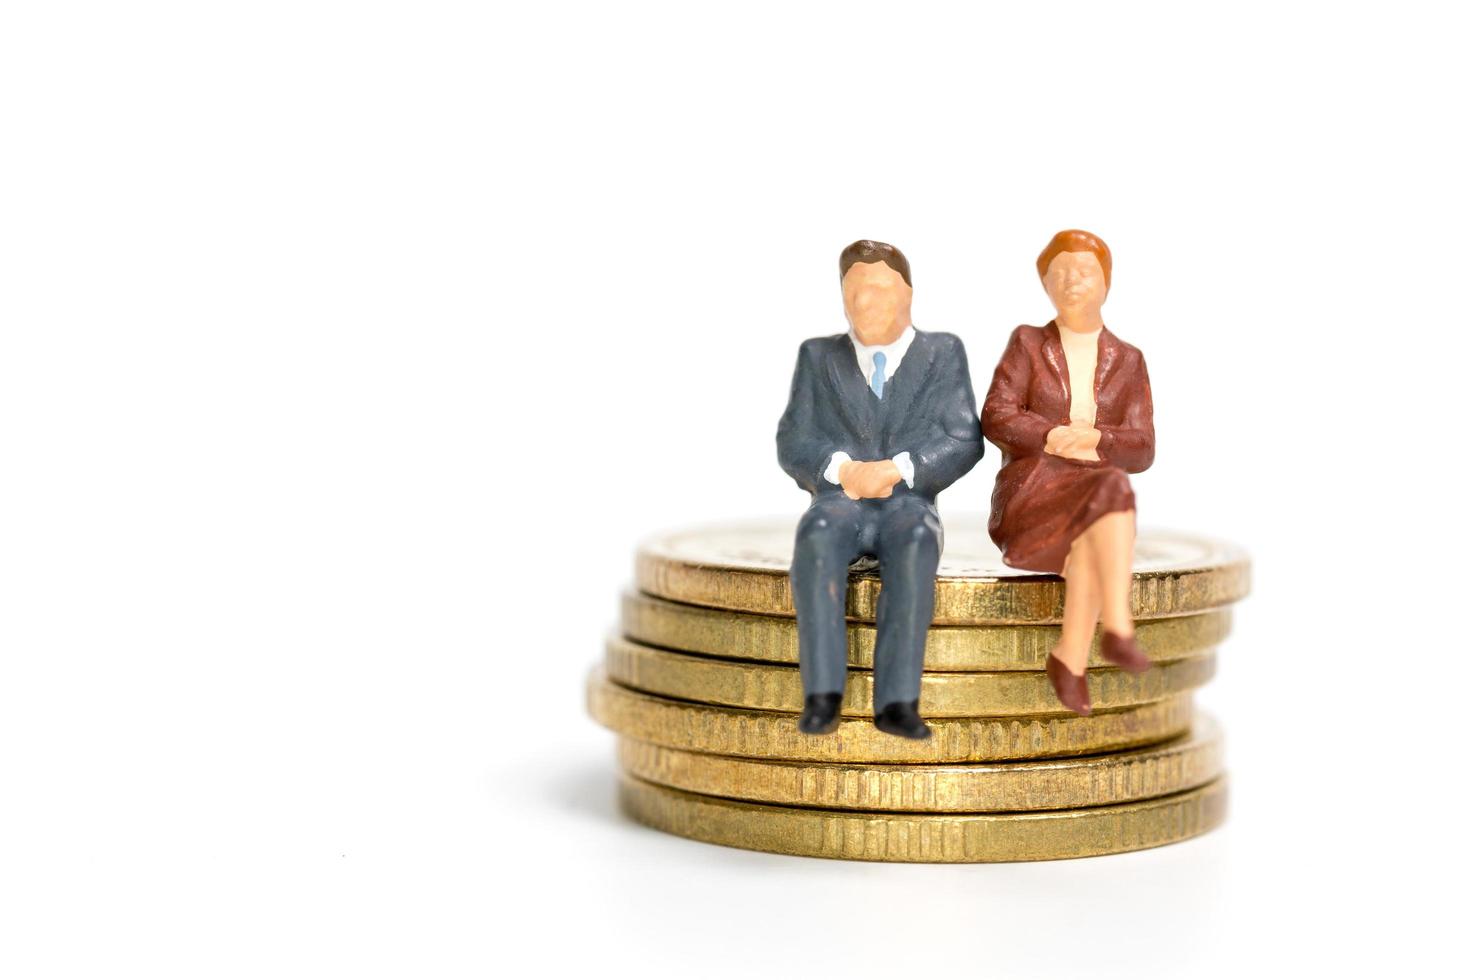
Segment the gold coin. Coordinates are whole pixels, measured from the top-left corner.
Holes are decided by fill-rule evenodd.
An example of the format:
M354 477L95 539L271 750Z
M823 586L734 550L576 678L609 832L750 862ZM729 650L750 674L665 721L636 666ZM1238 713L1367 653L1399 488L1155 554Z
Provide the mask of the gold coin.
M1027 811L1105 805L1167 795L1199 786L1221 775L1224 745L1217 723L1201 713L1188 734L1155 746L1075 758L1023 762L957 765L886 765L818 764L747 759L683 751L628 739L619 739L619 757L625 771L645 781L693 793L765 803L858 810L941 812Z
M669 600L730 610L790 616L794 614L788 575L796 520L762 521L714 526L670 534L643 543L636 558L636 579L639 590ZM1023 572L1005 566L989 538L984 516L967 515L946 519L945 546L938 571L933 622L939 625L1058 623L1062 618L1063 582L1054 576ZM1249 562L1241 550L1219 541L1182 534L1144 530L1137 538L1132 604L1136 619L1153 619L1199 612L1225 606L1245 596L1249 586ZM859 572L850 577L846 615L857 620L874 621L880 582L875 572Z
M647 693L683 700L759 710L801 712L804 698L799 670L795 667L726 660L661 650L616 637L607 640L605 666L610 681ZM926 718L1028 716L1064 711L1046 674L1039 671L941 673L924 671L921 678L920 709ZM1210 654L1158 664L1138 675L1115 668L1089 670L1088 682L1093 710L1120 708L1156 701L1200 687L1214 674L1215 656ZM842 713L852 717L873 717L874 673L849 670Z
M701 841L773 853L857 860L919 862L988 862L1062 859L1133 851L1175 842L1206 832L1224 821L1228 786L1223 776L1199 787L1162 797L1098 807L1033 812L950 814L876 813L780 806L723 799L658 786L624 774L621 785L622 806L635 820L660 830Z
M1069 713L1027 718L935 718L929 721L934 736L924 741L910 740L878 731L869 719L844 719L832 734L813 736L798 731L794 714L694 704L640 693L610 682L600 666L588 675L588 711L599 723L623 736L668 747L731 756L824 762L936 763L1012 760L1088 754L1150 744L1181 735L1193 720L1191 695L1183 694L1141 706L1080 716Z
M673 602L629 591L622 599L622 632L631 640L675 650L729 658L794 664L799 662L796 624L794 618L727 611ZM1061 632L1057 626L937 626L928 631L925 655L925 668L940 671L973 671L1044 670L1046 657L1057 644ZM1201 654L1222 642L1230 631L1231 611L1227 608L1197 614L1137 623L1137 643L1156 663ZM851 666L872 669L876 629L868 623L848 623L849 662ZM1088 665L1095 667L1109 666L1098 654L1096 639Z

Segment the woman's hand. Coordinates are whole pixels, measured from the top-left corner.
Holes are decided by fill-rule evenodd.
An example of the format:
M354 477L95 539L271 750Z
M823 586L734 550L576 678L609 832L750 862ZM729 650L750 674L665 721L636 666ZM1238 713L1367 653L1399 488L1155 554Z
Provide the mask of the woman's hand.
M1067 426L1056 426L1048 432L1045 452L1069 459L1083 461L1095 461L1099 460L1096 450L1101 434L1096 428L1080 423L1074 423Z

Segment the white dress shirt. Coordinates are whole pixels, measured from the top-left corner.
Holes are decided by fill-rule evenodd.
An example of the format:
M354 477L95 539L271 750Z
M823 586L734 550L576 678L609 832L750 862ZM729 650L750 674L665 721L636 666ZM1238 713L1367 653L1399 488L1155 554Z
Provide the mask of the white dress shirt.
M871 389L872 377L875 369L874 356L880 352L885 354L884 380L886 385L896 373L904 356L915 336L915 328L910 324L895 341L885 345L866 345L860 342L850 328L849 338L854 348L866 385ZM822 476L830 483L840 484L839 472L841 465L852 460L851 456L842 450L833 454ZM908 487L913 488L914 468L909 451L904 451L891 458Z
M853 346L865 381L870 387L874 370L874 356L880 352L886 354L885 369L885 383L890 380L897 371L906 352L914 340L916 333L915 328L910 324L896 340L886 345L864 345L857 338L853 331L849 330L849 338Z

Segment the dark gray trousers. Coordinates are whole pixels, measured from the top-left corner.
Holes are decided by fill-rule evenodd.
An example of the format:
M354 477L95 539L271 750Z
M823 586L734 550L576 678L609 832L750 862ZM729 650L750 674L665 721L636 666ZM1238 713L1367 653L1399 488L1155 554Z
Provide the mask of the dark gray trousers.
M877 558L882 586L878 600L875 660L875 712L894 702L918 700L927 631L933 616L935 578L944 532L932 505L919 496L897 492L890 498L853 501L840 492L817 495L798 525L790 576L798 623L800 670L805 695L844 691L848 654L845 612L849 564L861 556Z

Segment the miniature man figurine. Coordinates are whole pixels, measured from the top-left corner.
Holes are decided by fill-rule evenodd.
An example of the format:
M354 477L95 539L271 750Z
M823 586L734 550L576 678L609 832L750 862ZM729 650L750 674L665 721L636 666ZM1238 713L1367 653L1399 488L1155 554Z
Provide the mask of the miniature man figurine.
M848 649L845 611L849 563L861 557L877 558L882 586L878 602L874 700L875 724L882 731L914 739L929 738L930 730L917 712L926 636L933 614L935 576L944 537L935 497L972 468L983 454L983 442L963 344L954 334L916 331L910 317L912 294L910 267L902 253L891 245L865 240L851 243L840 255L839 266L848 333L805 340L800 349L788 405L776 431L780 465L813 499L797 527L791 576L798 626L800 668L805 699L799 728L809 734L829 733L837 727L844 690Z

